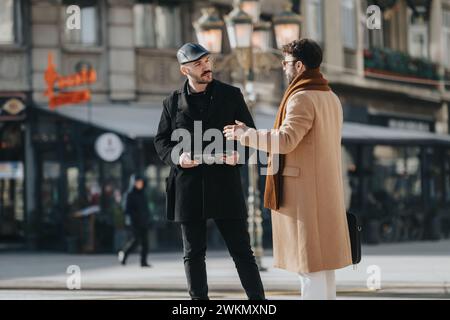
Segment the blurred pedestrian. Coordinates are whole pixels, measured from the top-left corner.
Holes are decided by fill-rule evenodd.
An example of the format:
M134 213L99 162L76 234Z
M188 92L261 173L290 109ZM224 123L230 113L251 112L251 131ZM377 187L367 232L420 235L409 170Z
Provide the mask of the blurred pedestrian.
M125 200L124 208L126 220L130 221L133 236L118 253L119 262L123 265L125 265L129 254L140 244L141 248L140 257L140 261L141 267L152 267L147 261L148 245L148 229L150 217L150 213L148 207L148 202L145 193L146 182L144 177L140 175L131 175L130 182L128 190L124 198Z

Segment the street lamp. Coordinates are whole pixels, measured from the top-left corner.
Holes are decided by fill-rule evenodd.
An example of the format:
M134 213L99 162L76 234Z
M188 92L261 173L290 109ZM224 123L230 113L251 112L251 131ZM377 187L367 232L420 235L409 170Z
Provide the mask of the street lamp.
M244 79L244 88L247 92L247 80L250 74L252 63L252 38L253 30L252 17L242 10L243 4L238 0L236 0L234 9L225 18L226 26L231 48L236 55L236 57L245 74Z
M260 4L259 0L242 0L240 3L242 10L246 13L252 18L252 22L255 23L259 20L260 12Z
M255 50L255 51L262 52L266 52L270 51L271 45L271 26L270 22L256 22L254 25L253 29L252 40L252 45Z
M253 28L252 21L252 17L242 10L242 4L238 3L238 5L231 11L229 15L225 17L225 21L230 42L230 45L232 49L250 48Z
M254 74L276 68L280 68L280 62L281 52L271 47L272 30L270 22L259 21L260 9L260 0L235 0L233 10L224 19L232 53L225 56L221 65L215 65L215 69L220 71L227 70L234 71L237 67L244 72L243 82L244 94L250 113L254 115L256 96L253 87ZM263 249L262 240L263 236L262 221L260 206L259 178L257 165L249 165L248 169L249 179L248 199L249 217L249 230L252 246L258 266L261 271L266 270L262 266ZM285 44L300 37L300 17L291 11L291 7L289 4L282 13L274 17L273 22L277 46L279 50ZM210 41L205 41L205 32L212 29L223 30L223 24L218 23L220 19L212 9L206 9L204 14L194 25L199 42L208 49L213 48L219 49L218 44L222 42L222 33L216 32L213 36L209 37ZM212 53L220 53L220 50L216 50Z
M301 17L292 11L292 5L287 3L285 6L285 10L273 18L273 22L274 26L276 40L278 49L282 49L282 46L295 40L299 38L300 33Z
M222 50L222 36L224 23L219 17L215 9L211 7L202 9L202 15L197 22L194 23L194 28L196 32L199 43L209 51L213 53L220 53Z

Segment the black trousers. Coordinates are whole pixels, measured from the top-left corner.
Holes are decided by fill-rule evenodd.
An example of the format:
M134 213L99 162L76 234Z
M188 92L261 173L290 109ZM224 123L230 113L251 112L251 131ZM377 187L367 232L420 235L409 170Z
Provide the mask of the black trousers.
M141 248L140 257L141 266L147 264L148 244L148 229L145 227L140 227L134 226L132 229L133 233L133 237L127 242L122 250L124 253L124 260L126 261L130 253L134 251L137 245L140 244Z
M250 244L250 237L248 232L246 219L214 219L215 222L227 246L229 252L234 261L241 283L247 295L250 300L261 300L265 299L264 290L257 265ZM208 299L208 291L206 267L205 259L207 246L207 223L205 219L200 221L190 222L181 224L184 251L184 263L188 286L189 293L192 299Z

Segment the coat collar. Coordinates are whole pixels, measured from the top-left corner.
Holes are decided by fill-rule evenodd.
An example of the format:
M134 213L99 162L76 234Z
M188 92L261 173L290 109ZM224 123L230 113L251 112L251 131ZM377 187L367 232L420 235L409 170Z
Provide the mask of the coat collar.
M191 118L195 120L200 120L200 116L197 111L190 106L187 101L187 97L189 93L188 86L188 80L186 80L182 88L178 91L179 95L178 104L178 109L185 114ZM210 104L207 110L207 115L205 120L209 119L212 115L217 107L217 103L213 103L216 99L218 92L217 87L217 80L213 79L208 90L211 90L210 99Z

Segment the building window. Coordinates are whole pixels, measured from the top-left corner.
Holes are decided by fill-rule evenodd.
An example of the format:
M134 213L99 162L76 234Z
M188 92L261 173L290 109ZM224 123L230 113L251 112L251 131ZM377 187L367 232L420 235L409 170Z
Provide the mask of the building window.
M391 29L390 26L390 14L389 19L385 19L382 10L381 17L381 29L372 29L367 28L366 20L362 19L360 23L363 31L364 31L364 48L366 49L379 48L383 48L386 41L384 40L389 39L389 33ZM362 7L363 12L362 13L365 17L366 13L366 8Z
M322 0L309 0L307 3L306 16L307 14L307 24L308 36L312 39L320 43L324 42L323 41L323 7Z
M382 19L382 29L377 29L369 30L366 25L366 21L360 22L362 23L362 27L364 31L364 48L366 49L379 48L383 48L384 46L384 38L383 34L384 22Z
M82 0L84 1L64 1L62 15L64 18L62 19L63 25L63 42L68 45L87 46L99 46L101 41L100 40L101 21L100 12L98 1ZM65 24L67 15L66 11L67 7L74 4L80 6L80 29L68 29Z
M442 40L443 38L443 54L444 52L443 61L445 67L450 68L450 10L444 10L443 13L443 24L442 29L443 35Z
M343 43L345 48L356 49L356 19L355 4L354 0L342 0L342 29Z
M20 44L22 40L21 21L22 16L21 13L21 1L16 0L2 0L0 3L0 45Z
M425 19L423 14L419 11L419 14L415 15L409 9L409 21L410 21L408 33L409 35L408 40L409 54L414 57L421 58L428 58L428 43L429 39L428 34L428 23Z
M181 44L181 11L179 5L167 5L148 3L138 3L134 5L134 19L135 43L137 47L164 48L178 48Z
M403 29L399 30L398 25L398 20L400 19L398 5L391 7L386 7L381 9L381 29L377 29L369 30L366 25L365 19L362 26L364 31L364 45L365 49L380 48L388 48L395 49L398 41L394 38L392 38L393 35L401 33ZM366 14L365 9L367 8L362 7L364 16ZM369 2L368 5L372 4L372 2Z

